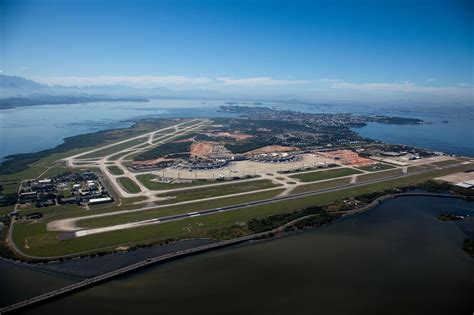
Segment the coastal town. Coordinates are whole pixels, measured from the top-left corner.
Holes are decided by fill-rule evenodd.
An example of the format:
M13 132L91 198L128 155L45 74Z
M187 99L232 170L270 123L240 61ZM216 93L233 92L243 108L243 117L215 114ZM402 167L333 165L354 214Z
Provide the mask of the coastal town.
M461 171L465 177L462 181L450 180L451 184L470 189L472 173L463 173L471 164L470 160L431 150L404 145L385 144L361 137L347 126L375 119L350 115L328 115L296 114L289 118L289 113L260 107L256 108L223 106L220 110L238 112L239 116L231 118L177 120L170 126L122 140L63 158L59 161L70 170L54 176L23 181L18 191L17 202L10 216L28 220L43 218L45 208L72 206L88 211L87 215L63 219L49 219L45 221L46 232L63 233L66 238L78 238L115 231L131 231L135 228L163 224L170 220L174 221L221 212L219 205L230 206L232 211L239 209L250 201L258 205L269 201L334 191L407 178L413 178ZM162 216L158 210L180 205L184 210L170 216ZM123 207L147 214L144 220L129 219L130 215ZM217 205L215 209L192 205L207 202ZM354 205L362 201L350 198L343 201L347 205ZM391 124L401 119L376 117ZM109 209L107 214L95 214L95 209ZM421 122L404 119L403 124ZM331 133L337 140L329 142ZM34 246L30 241L28 247Z
M0 314L56 315L116 314L229 315L368 315L423 314L445 315L474 314L474 46L474 0L356 0L177 0L0 0Z

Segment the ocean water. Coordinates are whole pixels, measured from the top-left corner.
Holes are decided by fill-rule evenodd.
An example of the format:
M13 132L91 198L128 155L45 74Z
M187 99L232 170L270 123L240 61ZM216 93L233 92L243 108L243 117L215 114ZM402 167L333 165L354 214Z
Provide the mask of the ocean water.
M418 109L414 108L409 110L405 108L380 108L373 106L366 106L308 105L280 104L276 108L288 109L312 113L346 113L376 115L395 116L422 119L427 124L415 125L401 125L374 123L369 123L367 126L359 128L353 128L353 130L366 137L388 143L409 145L421 147L453 154L474 157L474 114L472 110L464 108L458 109L435 108L432 112L426 108Z
M153 117L161 118L198 116L203 117L214 116L219 105L224 103L195 100L190 101L176 100L152 100L148 102L103 102L80 104L50 105L19 107L4 110L0 110L0 158L17 153L29 153L51 148L62 143L64 138L71 136L103 130L128 127L133 124L131 120ZM188 107L192 108L191 112Z
M228 115L218 111L218 107L225 104L226 100L152 100L148 102L103 102L83 104L48 105L25 107L19 107L0 111L0 158L11 154L33 152L54 147L62 142L65 137L108 129L127 127L132 124L131 120L152 117L164 118L179 117L211 117ZM432 113L425 111L388 110L371 106L313 105L286 103L264 103L263 106L313 113L339 113L372 114L419 118L431 123L420 125L392 125L372 123L365 127L354 129L363 136L390 143L399 143L430 148L430 149L474 157L474 117L472 113L444 112ZM442 122L448 119L448 123Z
M404 197L386 201L367 212L345 218L325 227L274 240L205 253L149 268L31 309L27 314L58 314L66 310L70 314L297 314L470 314L474 308L474 260L462 250L462 239L474 237L474 217L455 222L446 222L436 219L439 214L447 211L459 214L474 214L474 204L457 199L447 199L432 197ZM50 287L60 286L64 280L42 274L32 274L29 270L22 273L17 268L0 264L0 272L14 275L1 287L11 295L24 296L25 292L34 293L46 283Z

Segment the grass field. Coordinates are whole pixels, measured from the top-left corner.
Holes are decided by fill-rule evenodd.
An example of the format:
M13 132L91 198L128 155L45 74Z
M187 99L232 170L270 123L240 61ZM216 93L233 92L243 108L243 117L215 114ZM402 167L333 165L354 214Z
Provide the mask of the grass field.
M375 164L369 165L357 167L355 168L362 170L371 172L385 170L394 168L394 166L388 164L382 163L377 163Z
M311 182L320 180L324 180L334 178L346 176L356 174L362 173L362 172L354 169L348 168L341 168L337 169L323 171L319 171L300 174L289 176L293 178L297 179L303 182Z
M197 186L213 184L219 184L224 182L222 181L214 181L202 179L194 180L189 183L162 183L153 180L158 178L158 176L151 174L142 174L137 176L137 179L146 187L151 190L165 190L181 188L195 187ZM240 181L235 181L238 182Z
M131 193L137 193L141 192L141 189L140 188L134 181L127 177L120 177L118 178L117 179L118 183L128 192Z
M213 197L252 191L277 187L283 185L275 184L270 180L256 180L242 183L237 182L233 184L219 185L215 185L215 187L198 188L194 189L166 194L159 194L156 196L163 197L168 197L171 199L158 202L159 204L164 203L174 203L179 202Z
M123 152L115 154L107 158L107 161L115 161L119 159L123 156L125 156L132 153L130 152L132 151L125 151L127 152Z
M402 169L393 169L385 171L384 171L359 175L357 178L357 182L363 182L381 178L393 176L402 174Z
M124 173L122 169L121 170L118 166L112 165L114 166L108 166L107 168L110 173L114 175L123 175Z
M430 164L438 166L444 166L451 165L459 163L459 161L454 159L452 160L447 160L441 161L430 163Z
M22 216L23 216L36 212L40 212L45 216L50 216L58 214L72 213L81 210L81 208L75 204L67 205L63 205L59 204L54 206L39 208L34 207L26 209L18 210L18 213Z
M404 186L419 183L429 179L471 168L473 166L466 166L445 170L436 170L429 173L410 176L394 179L379 183L360 187L355 187L335 192L264 205L250 207L234 211L226 212L208 216L203 216L177 221L127 230L116 231L63 241L58 240L58 233L49 232L45 231L45 223L40 221L35 223L27 222L16 222L14 230L14 241L25 253L42 257L72 254L89 251L106 250L111 250L120 245L142 243L154 243L193 237L207 237L215 229L242 223L254 218L261 218L272 214L288 212L310 206L327 204L333 201L390 188ZM29 248L24 248L27 243Z
M418 166L411 166L407 167L407 172L409 173L425 170L431 168L433 168L433 166L430 167L426 165L420 165Z
M303 172L311 171L311 170L315 171L317 170L321 170L321 168L317 167L312 167L304 168L306 167L302 167L300 168L287 170L285 171L280 171L276 173L285 174L297 174ZM342 166L338 164L335 164L326 168L331 169L333 169L342 167Z
M96 158L104 157L118 152L134 146L142 143L146 141L148 139L145 137L137 139L133 140L132 140L103 149L83 155L82 155L78 157L79 159Z
M15 205L10 205L12 206L8 206L0 207L0 216L6 215L7 214L14 210Z
M273 190L257 193L231 197L225 197L218 199L206 201L198 201L184 205L180 205L170 206L148 210L129 213L108 217L87 219L78 222L78 226L89 228L101 227L110 225L134 222L166 216L185 213L213 208L222 207L235 204L242 203L274 197L283 191L281 188Z
M294 194L306 192L311 191L315 191L328 188L332 188L347 184L349 184L351 179L349 178L339 178L333 180L314 183L303 185L298 186L293 189L290 193L290 194Z

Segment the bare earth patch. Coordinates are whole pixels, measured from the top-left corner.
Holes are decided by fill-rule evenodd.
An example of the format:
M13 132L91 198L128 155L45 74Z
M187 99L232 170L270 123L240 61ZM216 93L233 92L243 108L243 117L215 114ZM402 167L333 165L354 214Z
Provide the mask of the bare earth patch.
M341 163L345 165L356 166L361 166L373 164L377 163L377 161L359 156L358 153L354 152L350 150L335 150L337 151L332 151L321 153L323 155L329 158L331 158L337 160Z
M253 135L238 133L221 132L217 134L217 135L221 137L229 137L234 139L238 141L241 141L255 137Z
M214 144L210 142L196 142L198 143L193 143L191 146L191 155L194 156L208 156L212 153Z

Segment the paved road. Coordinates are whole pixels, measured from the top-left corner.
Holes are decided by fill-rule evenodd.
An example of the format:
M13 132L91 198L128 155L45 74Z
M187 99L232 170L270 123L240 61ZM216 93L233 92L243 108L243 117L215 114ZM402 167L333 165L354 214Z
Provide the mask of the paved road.
M129 171L123 164L125 157L145 151L185 134L200 128L203 124L207 123L207 120L201 119L195 119L190 121L185 122L134 137L107 145L96 148L92 150L71 156L63 159L68 166L89 167L99 167L119 196L126 198L134 197L138 195L147 197L148 201L159 200L155 193L146 188L141 182L136 179L136 174ZM80 158L83 156L120 144L126 143L137 139L143 139L142 143L132 145L132 146L112 153L106 156L95 158ZM130 193L123 188L117 181L117 177L127 177L140 187L141 193ZM108 169L111 165L118 167L124 173L121 175L114 175ZM155 137L159 132L170 130L168 133L155 138L157 141L151 142L151 137ZM111 157L122 153L126 154L116 160L110 160ZM142 145L147 144L146 147ZM185 126L181 125L189 124Z
M140 221L136 222L98 228L85 229L74 232L74 237L80 237L88 235L96 234L118 230L131 228L150 225L180 220L193 217L215 214L221 212L232 211L253 206L269 204L277 202L292 200L308 196L312 196L344 190L350 188L365 186L386 181L391 179L424 174L433 170L420 170L420 171L407 174L403 173L399 175L395 175L378 179L371 180L360 183L351 183L339 186L335 188L330 188L307 192L299 193L291 195L287 195L279 196L268 199L254 201L228 206L221 207L175 215ZM445 169L454 167L454 165L448 165L439 169ZM150 207L151 210L157 207Z

